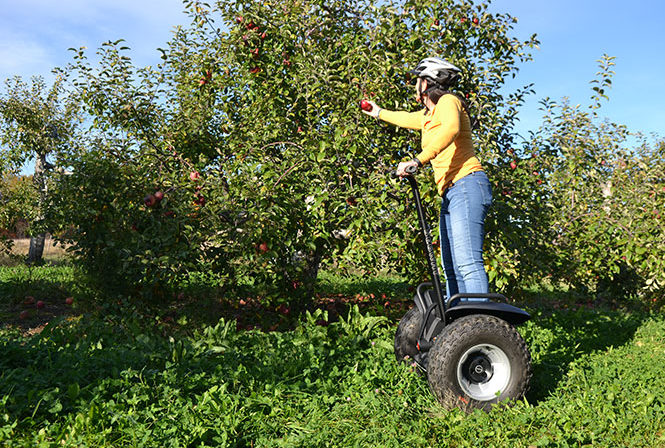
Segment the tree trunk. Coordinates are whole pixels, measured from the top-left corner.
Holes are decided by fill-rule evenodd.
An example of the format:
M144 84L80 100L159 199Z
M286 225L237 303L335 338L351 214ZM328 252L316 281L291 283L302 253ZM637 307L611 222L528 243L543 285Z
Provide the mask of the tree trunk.
M41 221L44 217L44 212L43 212L46 201L47 188L45 171L46 167L46 154L38 154L35 163L35 168L33 180L39 193L38 198L38 215L35 222ZM31 236L29 251L27 262L30 264L37 264L42 262L45 242L45 233Z
M43 257L43 253L45 244L45 234L44 233L31 237L30 242L28 258L28 264L37 264L41 262Z

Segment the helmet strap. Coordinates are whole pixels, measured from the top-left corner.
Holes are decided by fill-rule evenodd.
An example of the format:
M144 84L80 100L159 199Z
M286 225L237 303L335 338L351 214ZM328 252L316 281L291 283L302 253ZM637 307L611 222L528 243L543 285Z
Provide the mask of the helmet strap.
M421 102L425 107L425 108L429 113L429 108L428 108L425 100L424 99L430 91L432 91L440 87L439 85L429 80L427 80L428 84L428 86L425 90L421 90L422 82L422 80L420 84L418 93Z

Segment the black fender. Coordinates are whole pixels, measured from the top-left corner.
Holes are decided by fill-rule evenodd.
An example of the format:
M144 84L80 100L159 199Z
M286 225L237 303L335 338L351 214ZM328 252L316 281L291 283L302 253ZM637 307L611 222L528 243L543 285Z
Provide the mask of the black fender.
M513 325L519 325L529 320L531 317L529 313L515 306L505 303L486 301L461 301L446 310L446 325L462 317L474 314L482 314L491 315L501 319Z

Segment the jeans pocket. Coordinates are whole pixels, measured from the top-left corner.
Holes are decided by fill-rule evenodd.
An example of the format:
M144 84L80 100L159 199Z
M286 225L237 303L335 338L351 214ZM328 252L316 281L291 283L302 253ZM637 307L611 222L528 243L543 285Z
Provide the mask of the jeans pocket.
M478 177L477 182L478 189L480 192L482 200L482 204L488 208L492 203L492 191L491 184L488 179L486 175L481 176L483 177Z

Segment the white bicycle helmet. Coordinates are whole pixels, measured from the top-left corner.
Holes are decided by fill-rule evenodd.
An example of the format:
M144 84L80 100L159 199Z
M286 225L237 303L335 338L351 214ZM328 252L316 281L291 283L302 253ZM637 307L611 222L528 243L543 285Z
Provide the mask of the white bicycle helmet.
M411 70L409 73L416 75L418 77L427 79L431 83L437 84L439 87L448 88L455 85L460 79L462 72L459 68L444 59L437 57L429 57L419 62L415 69Z

